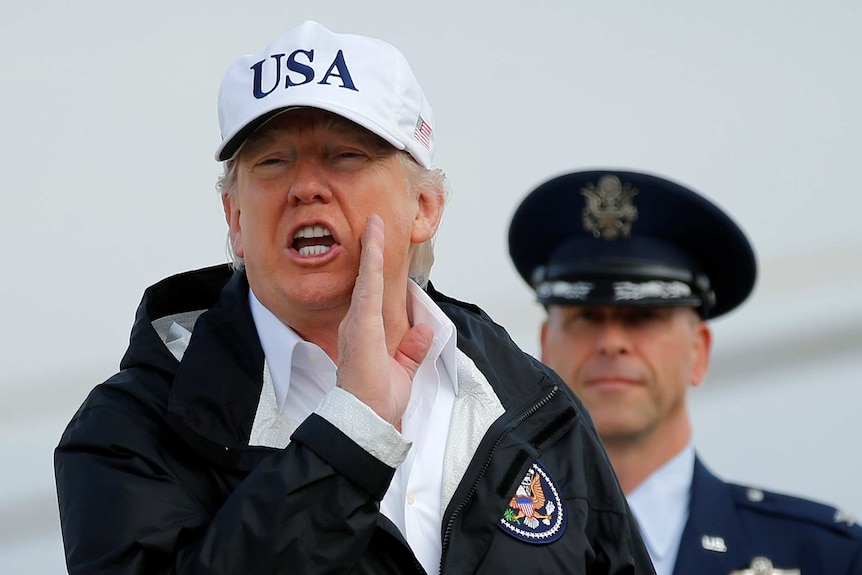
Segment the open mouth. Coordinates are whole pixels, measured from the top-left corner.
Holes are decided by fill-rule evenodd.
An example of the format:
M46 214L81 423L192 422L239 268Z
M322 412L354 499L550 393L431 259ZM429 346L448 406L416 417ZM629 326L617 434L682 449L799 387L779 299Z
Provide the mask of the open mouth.
M335 242L329 229L323 226L306 226L296 231L291 247L297 251L301 256L314 256L324 254L329 251Z

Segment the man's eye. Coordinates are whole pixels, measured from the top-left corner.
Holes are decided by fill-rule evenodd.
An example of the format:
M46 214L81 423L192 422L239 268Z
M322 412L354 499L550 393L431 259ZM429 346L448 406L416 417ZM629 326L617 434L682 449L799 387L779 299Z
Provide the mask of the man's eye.
M591 322L596 318L596 314L591 311L584 310L576 313L571 314L568 319L568 323Z
M337 153L335 158L348 160L355 159L360 159L366 157L366 155L360 151L350 150L345 150Z
M650 323L658 320L661 316L659 311L652 309L645 309L636 311L630 314L627 319L630 324L635 325Z

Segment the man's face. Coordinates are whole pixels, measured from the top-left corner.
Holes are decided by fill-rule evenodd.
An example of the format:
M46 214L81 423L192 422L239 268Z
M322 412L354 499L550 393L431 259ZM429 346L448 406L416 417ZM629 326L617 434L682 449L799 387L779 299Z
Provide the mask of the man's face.
M249 282L256 296L283 321L290 323L298 314L337 309L347 310L360 259L360 240L369 214L377 213L385 224L384 278L387 283L406 280L412 246L431 237L439 221L439 211L429 210L429 199L410 190L406 170L396 150L375 135L332 114L314 109L299 109L278 115L252 135L237 156L237 179L235 193L224 200L234 251L244 259Z
M698 385L706 375L711 337L709 329L690 307L596 307L551 305L548 310L548 318L542 327L542 361L556 371L586 405L604 442L634 442L664 430L671 432L676 429L675 424L688 419L685 396L689 385Z

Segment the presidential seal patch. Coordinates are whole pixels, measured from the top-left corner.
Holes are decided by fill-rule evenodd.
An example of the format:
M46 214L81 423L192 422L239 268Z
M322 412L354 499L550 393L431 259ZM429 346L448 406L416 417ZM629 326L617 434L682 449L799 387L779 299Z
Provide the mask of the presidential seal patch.
M543 544L550 543L560 538L565 531L567 519L567 511L556 485L548 473L538 462L534 462L519 485L499 523L500 528L505 532L520 540L530 543Z

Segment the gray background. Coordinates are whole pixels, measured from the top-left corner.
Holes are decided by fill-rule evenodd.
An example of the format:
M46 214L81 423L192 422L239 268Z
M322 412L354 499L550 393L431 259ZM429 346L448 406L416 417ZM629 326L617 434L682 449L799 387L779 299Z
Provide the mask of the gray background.
M728 209L749 233L758 250L762 272L754 296L743 308L714 324L717 340L710 377L693 395L696 443L706 462L724 477L825 500L861 513L859 442L862 357L862 235L859 196L862 4L852 1L603 2L552 1L320 2L131 2L8 2L0 20L0 127L5 208L0 213L0 231L6 264L0 288L0 462L0 570L4 573L63 573L51 454L62 430L90 388L113 373L122 354L142 289L166 275L225 261L225 227L214 186L219 167L211 157L219 139L215 98L224 69L241 54L258 50L284 30L312 17L336 31L378 35L403 49L437 114L438 164L448 172L454 192L444 219L432 280L441 291L479 304L508 329L525 350L536 353L541 312L509 262L505 242L508 220L525 192L545 179L568 170L608 166L646 170L689 184Z

